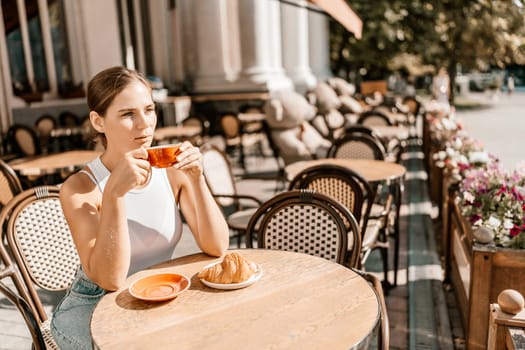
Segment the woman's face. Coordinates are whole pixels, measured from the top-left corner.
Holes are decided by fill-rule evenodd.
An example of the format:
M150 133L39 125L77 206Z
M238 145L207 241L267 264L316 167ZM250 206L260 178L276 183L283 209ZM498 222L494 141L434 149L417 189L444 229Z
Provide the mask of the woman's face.
M107 149L125 153L131 150L141 147L149 147L152 142L157 119L154 104L149 87L145 86L142 82L137 81L130 84L116 96L107 110L103 119L104 126L104 130L107 140Z

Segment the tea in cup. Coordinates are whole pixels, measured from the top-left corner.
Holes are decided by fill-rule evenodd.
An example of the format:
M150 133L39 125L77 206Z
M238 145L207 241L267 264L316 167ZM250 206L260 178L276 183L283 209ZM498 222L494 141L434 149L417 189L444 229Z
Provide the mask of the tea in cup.
M163 168L170 167L177 163L177 155L181 153L180 144L171 144L169 145L162 145L158 146L150 147L146 149L148 153L148 159L151 165L158 168Z

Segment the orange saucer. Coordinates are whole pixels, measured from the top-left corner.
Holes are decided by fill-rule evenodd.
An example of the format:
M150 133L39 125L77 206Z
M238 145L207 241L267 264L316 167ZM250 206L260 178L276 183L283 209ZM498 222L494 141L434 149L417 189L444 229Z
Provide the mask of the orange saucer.
M132 283L129 289L130 294L136 298L147 301L154 301L158 302L172 299L183 292L188 289L191 284L189 278L183 275L174 273L163 273L161 274L157 274L144 277Z

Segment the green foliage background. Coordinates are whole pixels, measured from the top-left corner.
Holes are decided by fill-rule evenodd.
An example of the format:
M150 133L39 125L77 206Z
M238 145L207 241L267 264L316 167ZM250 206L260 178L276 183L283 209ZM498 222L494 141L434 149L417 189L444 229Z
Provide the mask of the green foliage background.
M330 41L332 72L356 84L361 80L371 80L384 79L394 70L403 70L412 75L428 74L431 70L443 66L447 68L453 85L458 67L464 72L473 71L486 71L492 67L504 67L515 64L525 64L525 15L524 0L493 1L489 0L372 0L346 0L351 8L359 15L363 22L363 38L358 40L338 23L330 21Z

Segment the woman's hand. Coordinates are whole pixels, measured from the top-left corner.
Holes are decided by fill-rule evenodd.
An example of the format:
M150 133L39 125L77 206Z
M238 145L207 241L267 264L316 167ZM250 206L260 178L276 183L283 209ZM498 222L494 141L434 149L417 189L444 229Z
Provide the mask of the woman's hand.
M189 176L196 178L203 174L202 163L202 155L200 152L199 148L195 147L189 142L185 140L180 146L181 153L177 157L177 163L173 167L177 169L185 171Z
M108 181L108 185L111 183L113 193L114 193L118 196L123 196L130 190L139 186L146 184L151 173L151 167L149 163L147 151L143 148L139 148L125 154L125 156L120 160L112 171L110 178Z

